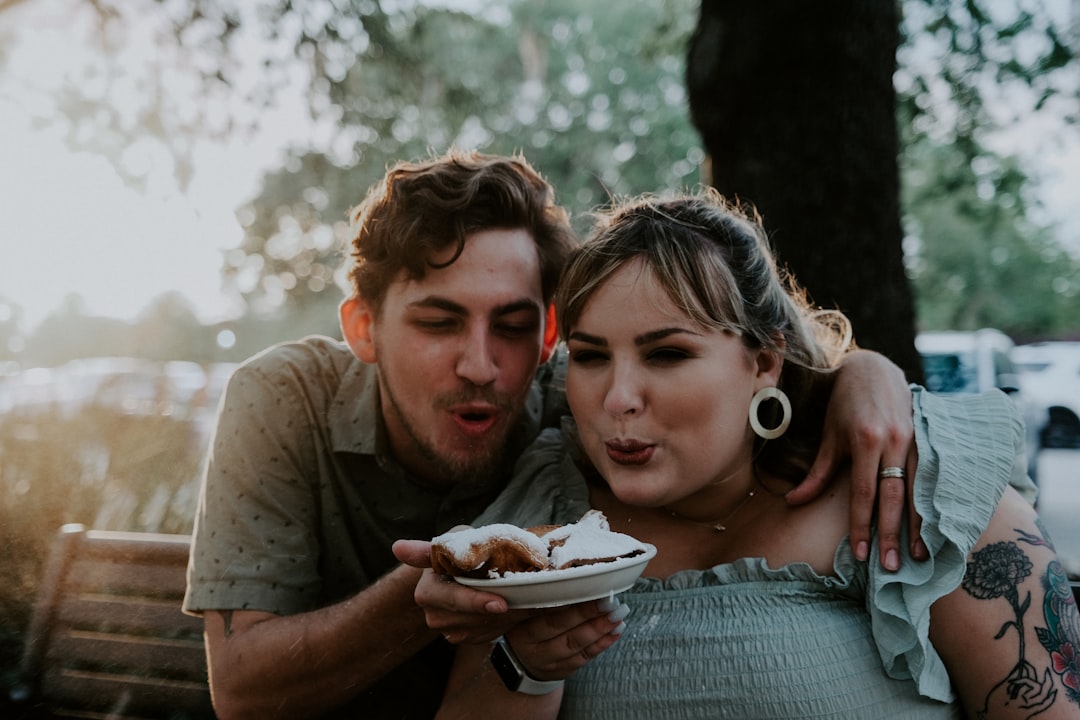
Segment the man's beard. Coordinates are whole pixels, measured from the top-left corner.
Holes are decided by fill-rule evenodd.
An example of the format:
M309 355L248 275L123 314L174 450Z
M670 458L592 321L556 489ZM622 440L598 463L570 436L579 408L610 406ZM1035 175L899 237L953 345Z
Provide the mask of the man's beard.
M388 382L384 382L380 390L385 393L392 411L409 437L414 452L418 454L427 466L433 469L437 477L432 479L441 484L465 484L482 485L501 470L506 451L506 436L501 438L482 453L448 456L442 453L420 433L400 406L393 393ZM433 403L435 408L443 408L473 400L481 399L500 408L506 418L513 415L511 404L506 397L500 397L492 391L481 388L473 391L463 391L437 397Z

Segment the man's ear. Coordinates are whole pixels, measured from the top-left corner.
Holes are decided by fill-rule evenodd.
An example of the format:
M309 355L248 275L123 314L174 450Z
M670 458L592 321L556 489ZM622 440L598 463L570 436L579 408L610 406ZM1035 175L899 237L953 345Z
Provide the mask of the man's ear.
M551 357L558 342L558 329L556 325L556 317L554 304L550 304L547 309L544 328L543 343L540 358L540 364L546 363Z
M373 337L374 313L365 301L356 297L351 297L344 300L339 307L339 322L344 338L354 355L363 362L372 364L376 362L375 346Z

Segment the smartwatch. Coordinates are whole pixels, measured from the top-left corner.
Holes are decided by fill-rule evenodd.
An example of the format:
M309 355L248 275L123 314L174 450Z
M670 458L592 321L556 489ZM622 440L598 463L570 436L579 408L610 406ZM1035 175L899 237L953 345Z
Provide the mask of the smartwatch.
M564 680L548 681L537 680L529 676L526 670L503 637L499 637L494 646L491 655L491 663L507 688L512 691L533 695L545 695L560 688L564 685Z

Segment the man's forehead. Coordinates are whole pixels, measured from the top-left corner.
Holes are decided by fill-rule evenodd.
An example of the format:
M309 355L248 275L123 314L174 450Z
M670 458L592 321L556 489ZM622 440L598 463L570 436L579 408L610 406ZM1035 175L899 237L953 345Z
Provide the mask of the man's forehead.
M429 259L436 267L428 267L422 277L413 277L403 270L390 286L387 299L411 307L422 307L459 312L508 313L534 308L541 311L544 306L539 254L531 235L526 230L485 230L469 236L461 253L455 259L451 251L441 258L438 252Z

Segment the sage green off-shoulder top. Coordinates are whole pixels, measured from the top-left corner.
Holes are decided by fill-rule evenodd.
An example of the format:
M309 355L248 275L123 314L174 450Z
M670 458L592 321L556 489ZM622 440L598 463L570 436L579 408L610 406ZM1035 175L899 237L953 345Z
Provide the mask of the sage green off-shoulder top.
M916 439L920 459L914 497L931 559L920 564L905 555L899 573L881 570L874 547L869 562L857 562L846 538L835 551L833 574L824 577L802 562L771 569L762 558L749 558L703 570L686 570L663 580L645 577L620 597L631 607L625 633L615 645L568 679L560 718L575 720L697 718L961 718L945 667L928 639L930 604L960 585L968 553L988 523L1004 490L1010 482L1034 500L1034 487L1025 475L1022 426L1012 401L1002 393L942 399L915 387L914 398ZM588 508L588 487L573 460L572 423L568 420L561 430L546 431L520 460L513 483L476 523L501 521L523 525L575 522Z

